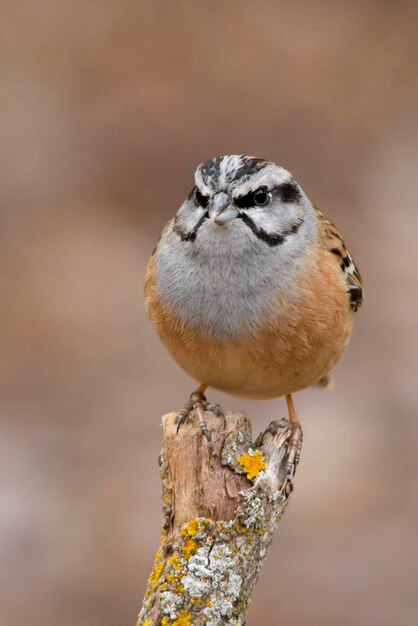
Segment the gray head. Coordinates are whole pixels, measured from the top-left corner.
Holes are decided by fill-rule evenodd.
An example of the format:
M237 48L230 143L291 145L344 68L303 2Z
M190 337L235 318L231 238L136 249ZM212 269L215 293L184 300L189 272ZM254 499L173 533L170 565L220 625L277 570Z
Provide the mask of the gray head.
M194 241L197 237L212 236L218 239L239 232L247 240L252 242L256 238L268 246L275 247L287 242L292 238L296 241L305 229L302 225L306 222L313 226L313 207L301 188L287 170L271 162L258 158L239 155L227 155L203 162L197 169L195 175L195 186L176 216L174 226L176 232L183 240Z

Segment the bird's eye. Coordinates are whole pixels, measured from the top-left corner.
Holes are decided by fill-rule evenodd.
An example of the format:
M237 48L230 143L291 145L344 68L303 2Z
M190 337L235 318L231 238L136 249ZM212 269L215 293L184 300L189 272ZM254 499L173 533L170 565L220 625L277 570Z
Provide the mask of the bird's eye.
M256 206L265 206L270 202L271 198L271 194L268 190L267 185L259 188L254 191L242 196L235 198L234 201L237 207L243 209L249 209Z
M254 205L259 206L263 206L269 203L270 199L270 195L267 188L265 187L260 187L260 188L256 190L253 194Z
M209 196L204 195L200 192L198 188L196 188L195 193L195 204L198 206L203 207L207 207L209 200Z

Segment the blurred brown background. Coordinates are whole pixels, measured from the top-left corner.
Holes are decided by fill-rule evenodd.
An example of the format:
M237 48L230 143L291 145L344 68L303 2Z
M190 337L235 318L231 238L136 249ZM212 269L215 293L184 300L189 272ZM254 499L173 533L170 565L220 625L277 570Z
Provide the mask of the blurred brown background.
M158 539L161 520L157 461L162 413L181 407L193 385L164 352L145 317L142 293L144 267L165 221L174 214L193 184L193 170L200 161L222 153L247 153L269 158L289 168L312 198L341 229L365 277L366 295L348 352L335 371L332 391L306 390L295 398L305 431L303 458L297 475L295 497L282 523L254 595L249 624L301 626L414 626L418 623L416 551L417 331L417 111L416 2L189 2L2 0L0 24L0 159L1 419L0 588L1 626L109 626L134 624ZM249 402L211 393L227 409L243 409L251 416L256 432L285 411L283 401Z

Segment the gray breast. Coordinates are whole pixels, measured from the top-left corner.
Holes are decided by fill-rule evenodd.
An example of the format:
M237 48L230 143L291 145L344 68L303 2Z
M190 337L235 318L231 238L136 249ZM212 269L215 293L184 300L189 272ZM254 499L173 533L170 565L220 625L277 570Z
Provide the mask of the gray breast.
M286 290L286 297L292 299L297 295L294 288L294 277L303 259L292 247L292 242L271 248L248 233L248 228L237 219L230 225L216 229L209 223L200 228L196 240L192 242L183 242L170 225L163 235L156 252L156 288L165 307L174 309L187 325L200 330L208 336L218 339L234 339L253 331L262 323L268 314L275 314L277 295Z

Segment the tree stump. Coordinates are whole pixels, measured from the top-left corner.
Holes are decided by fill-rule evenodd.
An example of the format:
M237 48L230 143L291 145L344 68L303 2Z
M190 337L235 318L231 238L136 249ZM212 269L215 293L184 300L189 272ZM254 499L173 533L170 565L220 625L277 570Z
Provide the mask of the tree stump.
M191 625L224 626L244 626L254 586L265 558L278 522L284 511L293 488L286 462L292 428L287 420L272 423L271 428L253 444L250 421L241 413L227 413L225 427L222 419L207 411L205 417L213 441L210 445L202 435L197 420L191 420L181 426L177 435L176 414L171 413L163 417L163 446L160 458L160 467L163 493L162 498L163 520L161 541L149 579L142 609L136 626L187 626Z

